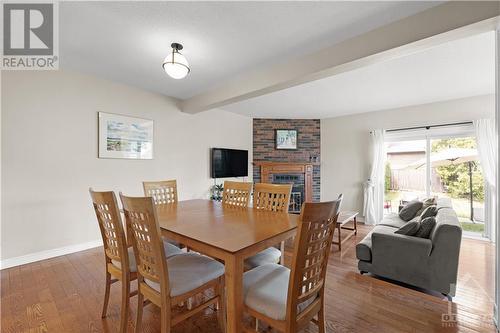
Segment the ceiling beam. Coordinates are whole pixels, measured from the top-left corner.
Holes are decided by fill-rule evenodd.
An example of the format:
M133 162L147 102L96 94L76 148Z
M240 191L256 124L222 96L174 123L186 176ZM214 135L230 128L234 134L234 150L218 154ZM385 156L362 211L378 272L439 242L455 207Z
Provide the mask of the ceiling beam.
M500 2L494 1L451 1L339 43L333 46L315 53L261 70L242 75L213 90L200 94L179 102L181 110L188 113L197 113L302 84L331 76L365 66L403 56L446 42L466 37L471 35L496 29L500 15Z

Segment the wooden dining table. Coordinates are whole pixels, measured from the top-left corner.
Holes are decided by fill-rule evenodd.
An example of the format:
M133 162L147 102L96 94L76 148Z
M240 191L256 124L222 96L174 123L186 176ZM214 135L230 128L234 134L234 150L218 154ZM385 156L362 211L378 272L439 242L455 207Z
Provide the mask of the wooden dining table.
M162 236L185 245L193 250L220 260L225 263L225 275L227 306L227 333L242 333L243 301L243 282L244 260L271 246L277 245L281 242L294 236L296 232L299 215L273 212L249 208L233 207L209 200L186 200L175 204L158 206L157 213Z

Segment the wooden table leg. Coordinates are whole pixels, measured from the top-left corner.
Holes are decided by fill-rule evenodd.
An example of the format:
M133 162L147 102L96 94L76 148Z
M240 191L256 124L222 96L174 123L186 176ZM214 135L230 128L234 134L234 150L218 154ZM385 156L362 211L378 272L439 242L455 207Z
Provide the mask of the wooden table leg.
M227 299L227 333L242 333L243 299L243 259L237 256L232 256L225 261L225 276Z
M341 250L342 239L341 236L341 224L337 224L338 234L338 246L340 252Z
M355 216L353 220L354 228L354 234L357 235L357 217Z

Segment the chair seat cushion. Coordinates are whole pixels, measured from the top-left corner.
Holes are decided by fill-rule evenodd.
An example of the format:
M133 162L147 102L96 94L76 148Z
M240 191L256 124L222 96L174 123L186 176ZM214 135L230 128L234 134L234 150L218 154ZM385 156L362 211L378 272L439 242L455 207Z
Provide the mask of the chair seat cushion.
M164 250L167 258L183 253L183 251L179 248L172 244L171 244L165 240L163 240ZM137 266L135 256L133 251L133 247L129 247L128 249L129 263L129 268L131 272L136 272L137 270ZM120 262L116 260L112 260L112 264L120 269L121 269L121 264Z
M266 316L276 320L286 320L286 314L287 298L290 272L289 268L276 264L265 264L244 273L243 282L244 302L246 306ZM315 300L315 296L298 305L298 314L302 311Z
M273 263L279 263L281 256L281 251L273 247L269 247L253 256L246 259L244 263L244 269L249 270L262 265Z
M205 256L192 253L184 253L170 257L167 261L170 289L170 296L174 297L189 292L221 276L224 274L224 265L215 260ZM146 284L160 293L160 284L147 279L145 279Z

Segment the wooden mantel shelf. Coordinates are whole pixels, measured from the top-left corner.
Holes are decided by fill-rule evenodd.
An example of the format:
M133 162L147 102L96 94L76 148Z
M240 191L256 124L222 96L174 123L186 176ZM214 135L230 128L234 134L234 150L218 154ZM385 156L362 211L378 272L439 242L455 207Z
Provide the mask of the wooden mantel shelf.
M266 183L272 183L271 174L304 174L304 181L305 201L310 202L312 201L313 165L314 167L315 163L309 162L287 162L265 161L254 161L253 164L260 167L261 182Z
M316 166L321 164L318 162L288 162L270 161L253 161L252 164L257 166L268 165L311 165Z

